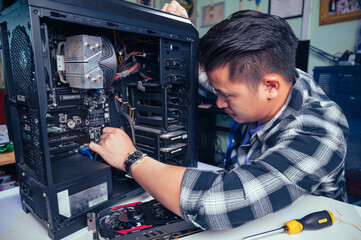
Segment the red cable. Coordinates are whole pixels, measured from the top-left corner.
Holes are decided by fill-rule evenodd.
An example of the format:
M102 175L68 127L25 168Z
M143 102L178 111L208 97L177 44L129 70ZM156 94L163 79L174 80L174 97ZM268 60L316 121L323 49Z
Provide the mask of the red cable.
M148 228L154 226L152 225L143 225L129 229L121 230L115 232L120 233L124 233L122 234L126 233L140 229Z

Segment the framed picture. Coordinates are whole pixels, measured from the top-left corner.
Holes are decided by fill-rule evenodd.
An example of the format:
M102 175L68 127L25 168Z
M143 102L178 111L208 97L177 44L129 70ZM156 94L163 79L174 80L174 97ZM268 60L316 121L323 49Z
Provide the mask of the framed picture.
M270 0L269 5L269 14L274 15L276 15L284 19L294 18L298 17L302 17L303 12L304 0L299 1L297 0Z
M224 20L225 12L225 2L222 2L202 7L201 14L201 18L200 27L206 27L214 25L220 22L220 21Z
M137 0L137 4L139 4L154 8L155 8L155 0Z
M319 25L323 25L342 22L359 19L361 19L361 1L353 0L320 0L320 12Z

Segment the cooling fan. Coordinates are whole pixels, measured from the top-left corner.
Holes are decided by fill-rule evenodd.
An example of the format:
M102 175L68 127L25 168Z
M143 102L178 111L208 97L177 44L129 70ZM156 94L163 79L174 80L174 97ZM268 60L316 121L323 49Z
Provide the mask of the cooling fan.
M147 202L138 202L125 205L117 206L104 211L100 212L96 220L96 223L98 227L99 233L102 237L109 238L111 239L115 237L120 235L124 235L134 231L153 227L171 223L175 221L183 220L181 218L168 210L155 200Z

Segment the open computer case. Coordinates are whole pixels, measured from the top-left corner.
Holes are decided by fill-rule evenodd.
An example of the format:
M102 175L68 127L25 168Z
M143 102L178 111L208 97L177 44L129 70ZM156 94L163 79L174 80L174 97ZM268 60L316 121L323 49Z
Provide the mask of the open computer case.
M198 74L196 50L198 43L198 33L189 20L130 2L118 0L2 0L0 20L1 46L1 56L7 92L6 101L6 114L10 137L14 144L21 200L24 211L32 213L48 230L48 235L53 239L60 239L87 225L87 214L99 212L113 205L118 201L135 195L143 191L137 183L118 170L107 165L97 154L90 152L88 145L91 141L98 142L103 128L108 126L123 128L141 151L162 162L182 166L197 166L197 94Z

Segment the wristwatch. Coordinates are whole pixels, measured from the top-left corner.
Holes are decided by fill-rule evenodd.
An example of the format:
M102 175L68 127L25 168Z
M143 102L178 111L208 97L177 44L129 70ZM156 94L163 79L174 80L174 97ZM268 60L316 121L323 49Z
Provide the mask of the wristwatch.
M136 150L138 151L136 151L129 153L126 159L124 165L125 163L125 169L127 174L132 177L131 168L135 163L137 163L143 159L148 154L142 153L143 152Z

